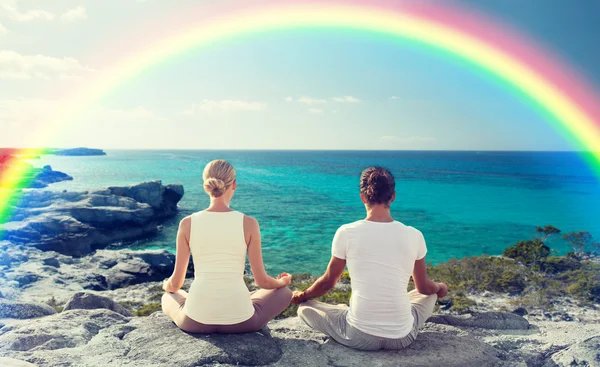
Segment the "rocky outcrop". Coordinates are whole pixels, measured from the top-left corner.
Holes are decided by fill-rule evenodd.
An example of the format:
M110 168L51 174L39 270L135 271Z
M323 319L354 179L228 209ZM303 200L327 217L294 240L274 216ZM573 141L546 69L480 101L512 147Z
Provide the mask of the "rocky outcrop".
M83 292L79 292L74 294L65 305L63 311L78 309L107 309L128 317L134 316L129 310L108 298L90 293Z
M545 367L550 367L556 365L562 366L583 367L600 366L600 334L575 344L557 353L552 356L552 363L548 363Z
M461 327L471 327L489 329L512 330L525 330L529 328L529 322L525 319L517 314L504 312L486 312L484 313L475 313L463 316L447 315L435 315L428 319L429 322Z
M6 293L6 297L12 299L24 299L45 302L52 296L60 303L67 301L74 292L89 290L96 291L102 291L122 288L142 283L161 281L172 274L175 256L166 250L149 250L143 251L121 250L98 250L92 254L84 257L75 257L59 254L55 252L46 252L26 246L3 246L0 241L0 257L13 259L8 266L0 266L0 291ZM17 260L16 253L21 255ZM142 299L143 304L148 301Z
M51 315L56 313L55 309L45 304L28 302L18 302L2 299L0 299L0 319L6 318L17 319L28 319Z
M32 181L28 186L30 188L42 188L46 187L50 184L65 181L69 181L74 179L67 174L59 171L54 171L50 165L47 165L40 169L35 169L35 175Z
M58 150L54 151L55 156L56 155L63 156L102 156L107 154L103 151L104 150L89 148L82 147L78 148L74 148L70 149Z
M0 182L0 187L3 187L11 189L32 188L44 188L53 183L72 180L74 178L60 171L54 171L51 166L47 165L41 168L35 168L29 164L21 161L20 158L8 157L3 157L4 161L0 161L0 172L16 166L24 166L20 168L23 175L19 175L15 180L6 179Z
M236 335L197 335L185 333L179 329L160 311L146 318L127 318L108 310L65 310L60 314L14 326L7 331L0 331L0 349L9 357L32 362L41 367L54 365L73 366L123 365L134 366L200 366L233 365L256 366L323 366L327 365L346 366L462 366L502 366L506 364L499 358L503 352L472 338L448 335L433 331L424 331L409 348L399 351L362 352L347 348L331 340L324 335L311 329L297 318L273 321L265 331Z
M184 192L182 185L174 184L165 186L158 180L125 187L111 187L83 192L30 191L25 194L18 207L13 212L13 222L0 225L0 231L5 239L16 245L22 244L35 247L45 251L55 251L65 255L81 256L114 243L136 240L155 233L159 230L158 224L160 220L174 216L177 211L177 204L183 196Z

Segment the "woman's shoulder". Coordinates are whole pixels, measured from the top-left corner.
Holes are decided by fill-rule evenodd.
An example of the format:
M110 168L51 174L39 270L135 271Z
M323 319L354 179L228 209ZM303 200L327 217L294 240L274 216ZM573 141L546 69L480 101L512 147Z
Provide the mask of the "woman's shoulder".
M240 212L240 213L243 217L243 219L244 227L248 229L257 228L259 227L259 224L257 219L251 216L244 214Z

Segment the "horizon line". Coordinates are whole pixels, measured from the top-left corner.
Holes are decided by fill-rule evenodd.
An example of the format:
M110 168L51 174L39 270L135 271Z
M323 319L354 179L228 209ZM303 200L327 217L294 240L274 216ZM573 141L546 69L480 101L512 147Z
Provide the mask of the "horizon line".
M318 148L314 149L306 148L287 149L283 148L92 148L79 146L77 147L67 147L26 148L0 147L0 153L5 150L19 152L17 151L36 150L62 150L83 148L88 149L97 149L105 151L197 151L279 151L314 152L318 151L345 152L513 152L568 153L592 154L600 152L581 150L546 150L524 149L511 149L507 150L499 149L336 149ZM44 155L43 152L38 154Z

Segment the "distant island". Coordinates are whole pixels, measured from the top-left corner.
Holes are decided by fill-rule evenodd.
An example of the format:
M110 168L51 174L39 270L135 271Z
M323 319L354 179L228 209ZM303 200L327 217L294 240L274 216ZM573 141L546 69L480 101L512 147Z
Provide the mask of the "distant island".
M77 148L67 149L61 150L57 150L52 153L59 156L102 156L107 154L101 149L96 149L90 148L81 147Z

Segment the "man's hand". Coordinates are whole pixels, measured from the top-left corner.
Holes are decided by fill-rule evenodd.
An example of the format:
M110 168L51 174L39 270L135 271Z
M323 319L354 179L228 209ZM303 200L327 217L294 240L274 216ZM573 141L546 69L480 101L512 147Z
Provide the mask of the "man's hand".
M308 300L305 295L304 292L296 291L294 291L293 294L291 301L292 304L299 304L307 301Z
M444 283L438 283L439 287L439 289L437 293L438 299L443 299L448 293L448 286Z

